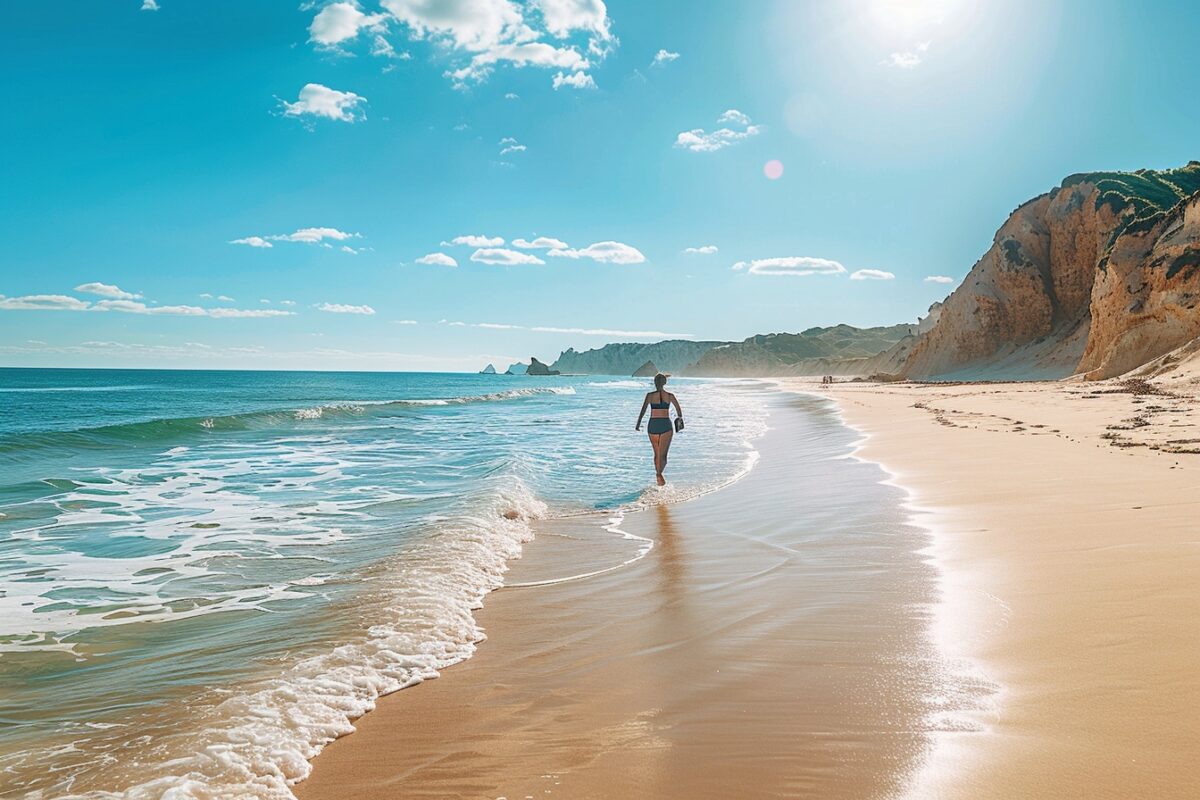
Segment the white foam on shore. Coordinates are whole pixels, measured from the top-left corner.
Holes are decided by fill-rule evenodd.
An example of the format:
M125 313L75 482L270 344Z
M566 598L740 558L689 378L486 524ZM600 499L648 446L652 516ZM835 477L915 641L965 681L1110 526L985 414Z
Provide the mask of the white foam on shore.
M531 521L544 515L547 508L516 480L496 496L475 516L456 520L385 564L371 583L371 598L363 601L376 618L364 637L293 664L284 674L241 691L212 708L197 713L185 731L155 745L158 765L146 765L147 780L124 789L65 796L92 800L216 800L220 798L293 798L291 786L310 774L310 761L329 742L354 730L353 721L374 708L379 697L439 676L439 670L469 658L485 636L473 617L487 593L500 586L509 561L519 556L523 544L532 538Z

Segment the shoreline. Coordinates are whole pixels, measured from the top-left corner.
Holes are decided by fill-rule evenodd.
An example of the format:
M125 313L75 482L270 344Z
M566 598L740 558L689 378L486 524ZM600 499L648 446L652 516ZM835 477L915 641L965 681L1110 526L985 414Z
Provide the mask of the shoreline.
M784 392L771 391L772 415L758 465L742 480L685 503L628 511L620 529L657 545L624 569L596 571L578 566L579 558L622 561L618 542L597 540L583 520L549 520L477 617L489 638L473 658L448 670L438 680L381 699L376 710L357 721L358 731L329 745L314 761L312 776L292 788L301 800L349 797L649 796L656 797L776 796L798 793L851 798L892 796L903 787L928 747L928 678L943 664L924 634L933 576L916 552L924 534L901 520L897 489L883 485L877 466L848 458L855 434L834 418L827 400L800 400ZM838 491L846 480L863 502L858 510L845 510ZM832 492L822 491L821 478L833 480ZM591 573L586 580L548 579ZM796 495L796 485L807 486L812 496Z
M1195 519L1198 460L1186 451L1162 449L1161 442L1187 440L1195 397L1145 398L1106 386L1059 384L966 384L961 386L840 384L826 389L805 381L787 381L784 387L834 400L848 424L864 435L855 453L882 466L910 495L909 509L934 538L929 554L939 566L944 597L933 630L940 644L999 684L994 701L965 712L978 729L939 733L930 757L906 795L913 798L1194 797L1200 790L1200 771L1191 756L1200 749L1200 690L1192 678L1200 645L1200 602L1194 589L1200 570L1200 550L1186 520ZM1149 422L1129 425L1129 414Z

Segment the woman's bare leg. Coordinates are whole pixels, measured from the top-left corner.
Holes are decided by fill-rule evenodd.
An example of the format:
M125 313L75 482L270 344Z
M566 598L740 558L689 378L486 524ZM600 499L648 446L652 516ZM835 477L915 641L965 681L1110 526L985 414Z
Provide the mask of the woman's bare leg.
M649 438L653 449L654 457L654 466L658 485L662 485L666 482L662 475L661 441L665 434L649 434Z
M667 463L668 453L673 437L673 431L669 431L659 436L658 452L657 469L660 477L665 470Z

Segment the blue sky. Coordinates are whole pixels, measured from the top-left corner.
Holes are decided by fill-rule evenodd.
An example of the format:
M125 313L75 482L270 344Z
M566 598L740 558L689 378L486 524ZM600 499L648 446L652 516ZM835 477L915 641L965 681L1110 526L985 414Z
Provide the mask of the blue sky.
M370 0L333 3L208 0L66 0L54 9L28 2L8 9L8 43L0 57L8 105L0 129L5 175L0 192L0 361L2 365L467 370L618 341L682 336L724 339L845 322L868 326L913 320L960 281L1011 209L1076 171L1176 166L1198 157L1200 74L1192 61L1200 9L1189 3L878 0L811 2L634 2L587 0Z

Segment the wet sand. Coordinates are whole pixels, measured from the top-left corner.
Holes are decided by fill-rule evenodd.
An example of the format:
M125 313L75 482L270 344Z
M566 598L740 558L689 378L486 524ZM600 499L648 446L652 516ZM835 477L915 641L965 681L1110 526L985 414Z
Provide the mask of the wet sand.
M579 581L540 583L618 563L638 552L645 542L613 535L595 517L546 521L501 590L489 596L478 618L489 637L471 660L446 670L441 678L384 698L351 735L332 743L315 761L312 777L295 787L299 798L644 798L889 797L904 789L928 753L931 719L946 707L951 670L926 636L937 575L917 549L928 543L924 532L906 524L902 491L879 483L885 477L877 466L846 457L855 438L818 400L778 398L757 466L742 481L696 500L627 514L620 530L655 543L646 557L626 567ZM672 457L686 458L686 436L681 436Z
M827 391L842 407L848 421L870 435L860 455L883 463L915 496L934 532L936 557L945 570L947 595L937 630L944 647L977 661L1004 688L992 710L976 715L985 732L943 736L911 794L917 798L1023 799L1028 798L1200 798L1200 573L1200 411L1193 386L1173 386L1175 396L1131 394L1128 385L1106 384L1034 384L939 386L839 384Z

